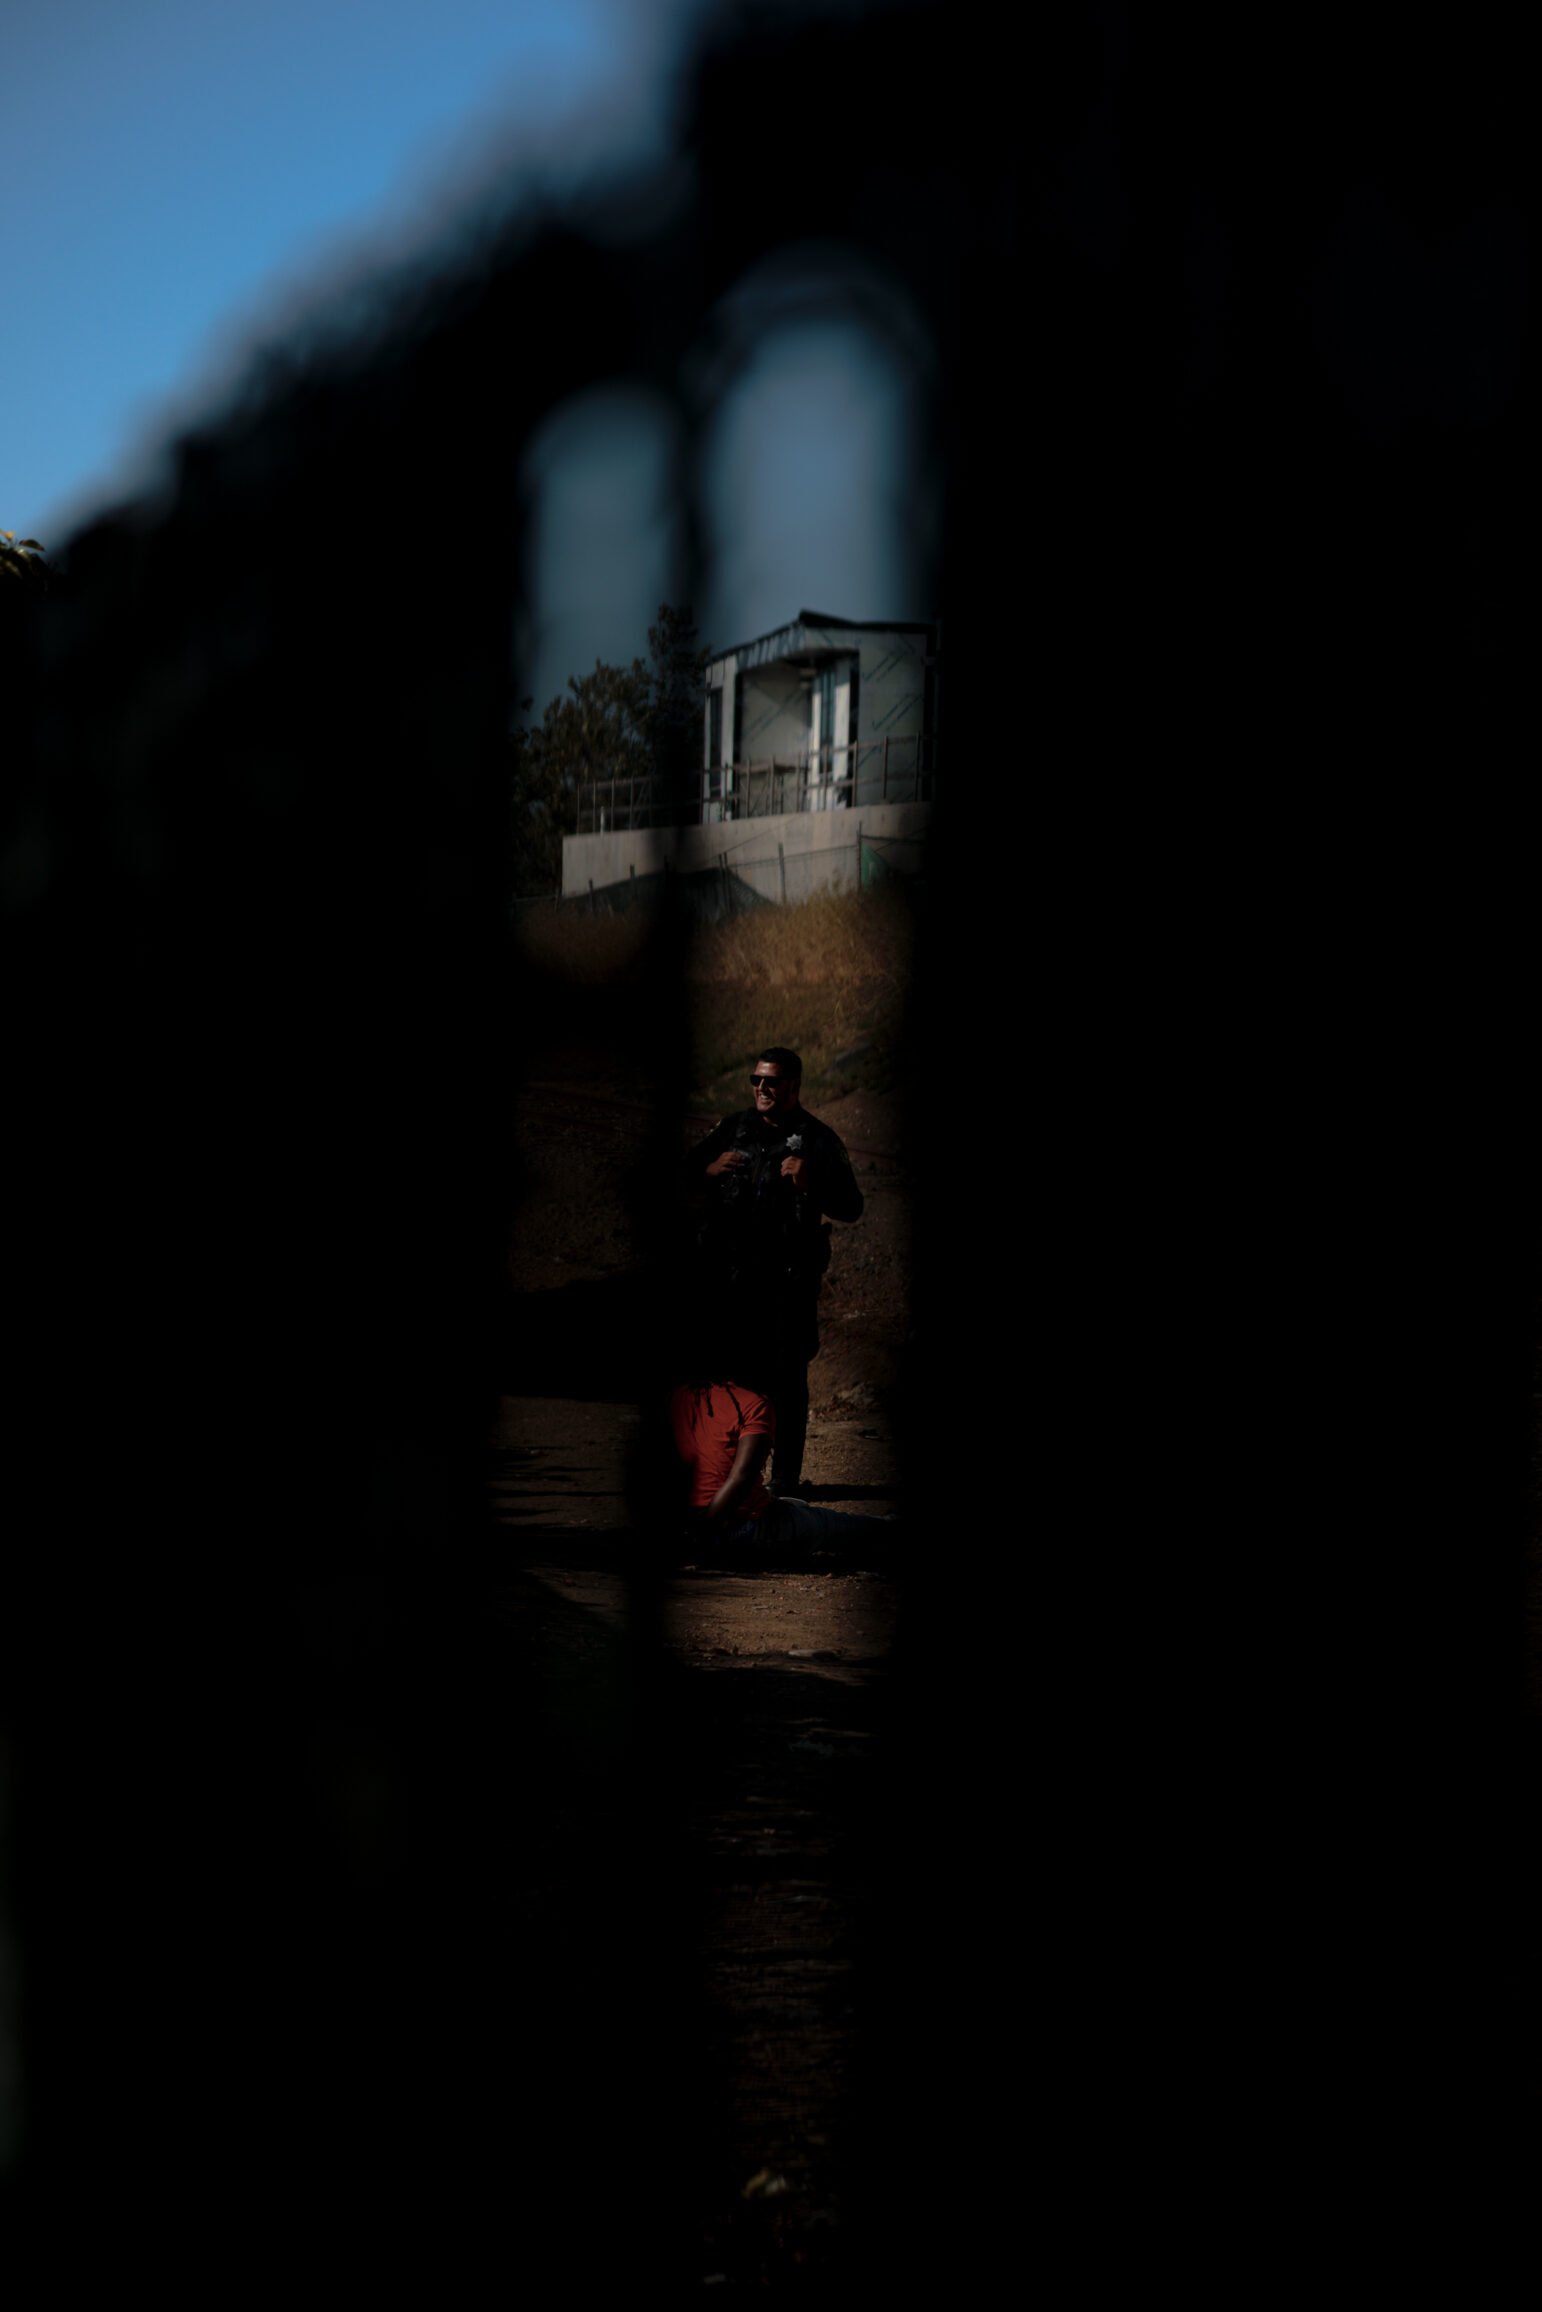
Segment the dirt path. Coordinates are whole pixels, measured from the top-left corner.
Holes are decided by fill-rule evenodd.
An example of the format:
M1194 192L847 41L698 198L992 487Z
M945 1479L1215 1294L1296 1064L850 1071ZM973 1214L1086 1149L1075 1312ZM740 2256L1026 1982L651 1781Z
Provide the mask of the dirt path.
M846 2185L853 2149L865 1917L861 1830L883 1742L884 1673L895 1631L896 1593L889 1566L855 1562L797 1568L691 1565L672 1568L660 1589L639 1589L627 1475L642 1441L638 1406L604 1398L509 1394L502 1400L490 1454L490 1491L513 1571L579 1617L560 1624L572 1646L591 1628L590 1668L603 1641L624 1646L633 1617L652 1618L678 1684L683 1725L682 1866L698 1892L699 2047L714 2152L697 2187L698 2281L740 2292L800 2293L833 2281L850 2247ZM889 1401L905 1338L908 1278L905 1195L889 1105L859 1097L821 1111L848 1142L868 1201L863 1221L839 1232L821 1312L824 1349L813 1367L805 1490L822 1503L874 1514L899 1508ZM510 1270L519 1289L539 1293L616 1276L630 1254L623 1185L646 1128L645 1113L622 1100L551 1082L528 1086L519 1121L530 1201ZM684 1119L683 1145L705 1127Z

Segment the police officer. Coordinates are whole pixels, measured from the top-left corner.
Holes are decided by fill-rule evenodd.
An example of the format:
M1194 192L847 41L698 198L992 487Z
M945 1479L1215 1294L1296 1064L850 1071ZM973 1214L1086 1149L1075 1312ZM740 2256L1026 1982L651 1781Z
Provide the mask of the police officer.
M731 1369L762 1389L774 1404L776 1427L772 1487L782 1497L798 1493L808 1418L807 1364L818 1351L817 1294L829 1257L829 1221L854 1222L862 1215L863 1199L839 1136L800 1106L801 1059L786 1047L769 1047L756 1058L750 1079L753 1108L723 1119L690 1153L687 1170L703 1184L709 1207L697 1241L704 1306L701 1319L729 1350Z

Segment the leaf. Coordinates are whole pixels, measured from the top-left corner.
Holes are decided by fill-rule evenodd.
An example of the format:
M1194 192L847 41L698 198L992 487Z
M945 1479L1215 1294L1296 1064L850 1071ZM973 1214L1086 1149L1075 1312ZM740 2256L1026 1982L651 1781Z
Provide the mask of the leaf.
M790 2188L787 2179L763 2166L741 2188L741 2198L748 2199L759 2197L769 2198L782 2195Z

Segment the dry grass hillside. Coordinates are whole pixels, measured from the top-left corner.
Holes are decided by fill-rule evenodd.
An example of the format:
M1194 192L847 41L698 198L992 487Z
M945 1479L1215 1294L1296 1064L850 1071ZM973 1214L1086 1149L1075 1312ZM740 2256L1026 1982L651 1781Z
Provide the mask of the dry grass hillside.
M787 1044L803 1056L805 1105L840 1134L851 1156L867 1207L855 1227L838 1227L820 1300L822 1349L810 1372L817 1454L847 1425L845 1473L851 1478L878 1433L871 1426L899 1382L910 1331L910 1198L903 1158L904 1069L900 1052L915 927L913 902L904 890L819 896L788 908L766 907L695 931L664 984L683 987L685 1005L662 1024L648 950L652 927L642 915L590 917L574 910L527 910L517 932L526 970L522 1084L513 1125L519 1208L507 1266L517 1293L548 1296L546 1315L561 1307L564 1287L605 1291L636 1275L659 1212L661 1176L714 1117L746 1107L749 1065L765 1046ZM661 1034L671 1039L689 1085L679 1118L658 1119L652 1063ZM537 1355L524 1389L539 1396L573 1393Z
M902 888L821 895L793 906L763 908L693 931L685 967L692 1090L706 1109L737 1105L748 1062L768 1043L789 1044L804 1058L804 1098L813 1109L854 1091L887 1092L894 1082L913 944L914 906ZM569 911L532 911L520 924L521 948L550 981L576 992L624 991L641 954L647 926L638 915L591 918Z

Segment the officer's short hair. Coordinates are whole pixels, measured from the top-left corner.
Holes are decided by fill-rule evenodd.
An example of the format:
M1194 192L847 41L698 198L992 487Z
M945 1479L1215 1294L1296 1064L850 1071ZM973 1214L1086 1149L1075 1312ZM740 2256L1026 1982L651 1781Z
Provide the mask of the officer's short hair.
M802 1068L800 1056L794 1051L785 1047L770 1047L757 1054L757 1063L764 1062L776 1065L784 1075L801 1083Z

